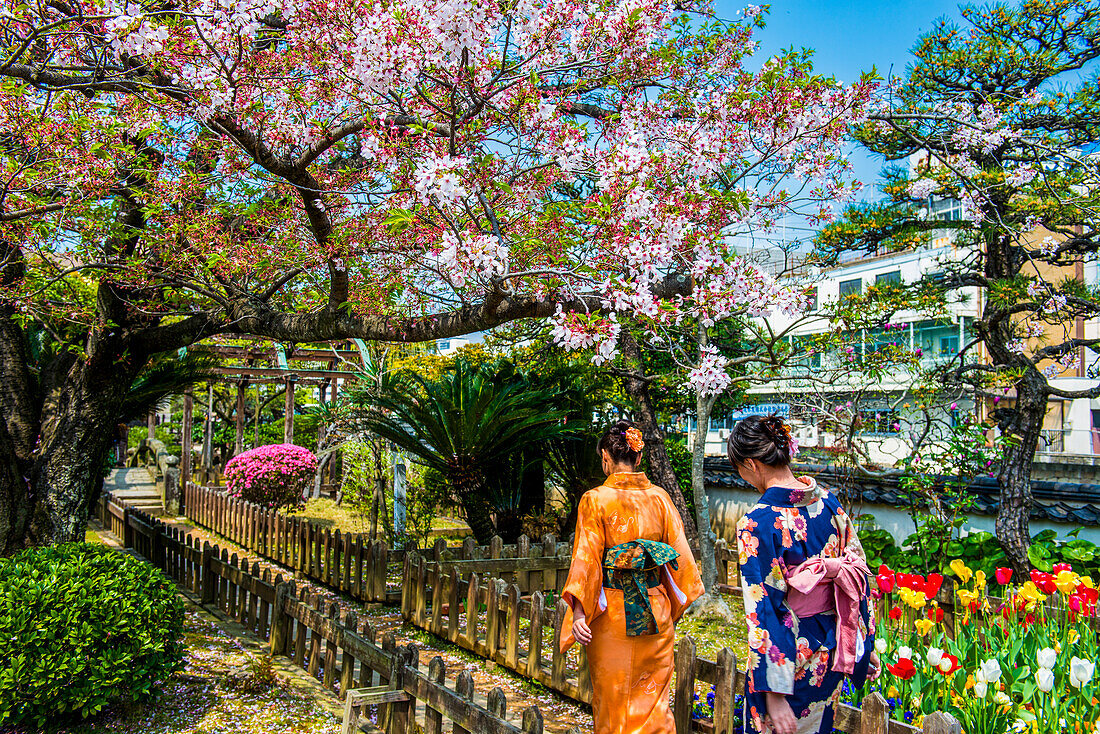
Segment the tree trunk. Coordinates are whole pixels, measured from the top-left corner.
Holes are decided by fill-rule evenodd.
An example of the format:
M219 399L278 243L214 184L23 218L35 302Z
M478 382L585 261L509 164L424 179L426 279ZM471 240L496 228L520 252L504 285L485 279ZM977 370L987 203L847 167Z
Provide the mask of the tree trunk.
M621 341L624 355L633 374L625 379L625 391L635 401L637 424L643 435L648 453L651 481L665 489L669 494L681 517L688 540L693 544L698 543L698 534L694 518L688 508L665 448L665 436L660 427L649 392L640 348L632 336L624 331Z
M1044 377L1033 368L1027 370L1016 386L1017 390L1016 404L1013 408L994 410L993 415L1003 433L1013 436L1017 440L1006 449L998 474L1000 489L1000 503L995 526L997 537L1017 574L1026 574L1030 568L1027 554L1031 541L1029 522L1032 503L1031 482L1032 464L1046 414L1047 402Z
M706 493L704 479L704 464L709 423L711 411L716 401L716 397L704 395L697 390L697 420L692 455L692 486L699 537L700 569L705 590L708 594L713 593L717 578L715 555L716 536L711 526L708 497ZM700 323L698 337L700 350L707 345L707 334L704 326Z

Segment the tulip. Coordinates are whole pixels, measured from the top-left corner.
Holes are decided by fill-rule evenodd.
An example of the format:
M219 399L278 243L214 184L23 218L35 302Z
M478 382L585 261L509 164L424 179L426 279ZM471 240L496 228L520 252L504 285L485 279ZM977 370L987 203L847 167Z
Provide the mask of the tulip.
M990 682L996 683L1000 678L1002 674L1002 670L997 659L988 659L980 664L980 672L984 679Z
M900 646L897 651L899 659L905 658L906 659L912 659L912 649L906 646Z
M880 656L886 653L887 648L887 644L885 639L881 638L876 638L875 643L875 650Z
M1036 672L1035 677L1037 685L1041 692L1048 693L1053 689L1054 681L1054 676L1052 670L1041 666Z
M888 671L900 679L905 680L909 680L916 674L917 670L912 660L908 658L901 658L896 665L887 664L886 667Z
M937 573L932 573L927 576L924 591L928 598L934 598L938 593L942 585L944 580L943 576Z
M1095 669L1095 665L1092 661L1074 656L1070 661L1070 666L1069 677L1071 685L1075 688L1079 689L1091 680Z
M996 569L995 575L997 583L1003 586L1010 584L1013 574L1013 569L1001 567Z
M973 573L971 569L960 559L955 559L950 562L949 566L958 578L964 583L968 583L972 577Z
M931 647L926 652L925 656L928 663L933 667L938 667L943 659L944 655L944 651L942 649Z
M1057 658L1057 654L1055 650L1049 647L1038 650L1037 655L1037 661L1040 668L1052 670L1056 663Z
M1021 586L1018 593L1020 598L1029 603L1035 603L1042 600L1044 598L1033 581L1028 581Z
M900 619L902 615L902 610L899 606L895 605L890 609L889 614L889 618L896 621Z
M1003 706L1009 705L1011 702L1011 700L1007 694L1002 691L997 691L994 695L993 700L995 704Z
M946 676L951 674L960 669L961 667L956 656L944 652L937 668L939 671Z
M1064 563L1053 564L1052 570L1053 574L1057 575L1062 572L1072 572L1072 568L1070 564Z
M985 588L987 581L987 577L984 571L979 569L974 575L975 583L976 587L981 588Z
M983 699L986 697L988 690L988 685L984 682L979 681L974 684L973 690L975 694L978 698Z
M876 581L879 588L884 594L891 593L894 589L896 581L894 575L880 574L876 576Z
M964 589L960 589L956 592L960 601L964 606L969 607L975 604L978 599L978 593L976 592Z
M917 633L923 636L928 635L935 627L935 622L927 619L919 619L914 623Z
M1056 575L1053 581L1057 589L1067 596L1073 593L1077 585L1077 576L1070 571L1063 570Z
M943 622L945 614L943 610L937 606L933 606L928 609L927 613L928 619L938 623Z

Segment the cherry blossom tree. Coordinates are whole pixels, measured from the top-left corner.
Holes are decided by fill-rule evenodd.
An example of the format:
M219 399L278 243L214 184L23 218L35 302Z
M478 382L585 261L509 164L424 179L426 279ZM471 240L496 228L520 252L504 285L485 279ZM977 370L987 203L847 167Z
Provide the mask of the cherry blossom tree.
M1100 133L1096 113L1100 100L1095 64L1100 54L1100 3L1028 0L1017 6L963 7L961 26L945 19L916 43L914 65L889 97L887 106L873 114L858 134L867 147L890 160L916 160L912 170L894 171L887 184L888 201L855 208L818 238L823 250L835 254L848 249L911 246L942 230L953 230L959 255L944 263L943 277L927 278L920 291L931 289L947 300L967 287L979 290L983 308L958 356L940 376L949 388L963 386L992 407L991 414L1009 443L997 472L1001 492L996 534L1017 569L1028 567L1031 467L1050 400L1100 397L1094 371L1083 366L1100 340L1084 332L1084 322L1100 314L1100 293L1082 277L1085 265L1096 261L1099 246L1100 162L1094 148ZM948 222L927 215L929 206L945 199L961 202L962 217ZM1093 385L1069 387L1052 381L1063 374L1090 376Z
M592 347L601 359L613 355L621 317L659 326L688 317L718 318L735 304L765 299L728 251L725 236L731 226L768 228L798 198L818 217L851 190L837 142L849 124L860 119L872 85L845 86L813 74L806 53L791 52L770 60L758 72L746 65L762 15L753 6L733 21L719 20L705 2L676 5L652 0L510 0L499 4L470 0L187 0L171 5L69 0L6 2L0 25L0 150L5 166L0 193L0 369L0 549L81 537L120 393L150 357L217 335L252 335L293 343L350 338L408 342L460 335L523 318L552 318L563 344Z

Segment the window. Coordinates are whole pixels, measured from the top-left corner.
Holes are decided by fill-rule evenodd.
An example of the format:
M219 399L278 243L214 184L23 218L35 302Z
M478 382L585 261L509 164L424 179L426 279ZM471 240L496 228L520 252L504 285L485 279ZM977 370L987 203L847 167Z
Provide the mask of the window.
M953 357L959 353L959 339L958 335L940 337L940 357Z
M807 309L810 313L816 311L818 307L818 287L811 287L806 290L807 305Z
M853 295L858 295L862 293L862 279L851 279L853 280L841 281L839 285L839 295L842 300Z
M859 416L861 430L866 433L887 434L897 434L900 429L900 416L897 410L861 410Z
M451 344L450 340L439 340L437 343L437 349L440 353L450 349Z
M902 281L900 271L893 271L876 275L876 286L893 285L900 285Z

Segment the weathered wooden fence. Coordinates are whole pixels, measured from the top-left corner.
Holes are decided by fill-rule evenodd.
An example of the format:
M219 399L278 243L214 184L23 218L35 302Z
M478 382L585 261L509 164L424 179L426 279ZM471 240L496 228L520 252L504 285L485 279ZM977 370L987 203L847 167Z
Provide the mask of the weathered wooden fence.
M577 645L567 654L561 654L558 643L567 608L565 601L557 597L553 603L528 579L529 594L518 584L497 577L491 558L475 564L459 561L441 561L411 552L406 556L403 578L402 616L407 622L579 701L590 702L592 693L583 647ZM734 731L735 697L744 690L745 674L738 670L735 654L724 648L713 662L697 656L693 640L684 637L677 646L675 657L675 684L673 712L679 734L695 731L729 734ZM836 729L855 734L911 734L922 730L897 722L889 722L885 701L875 694L872 704L861 709L841 704L836 707ZM714 687L714 718L708 722L691 718L697 684ZM954 720L944 714L928 717L923 732L958 732ZM505 564L507 572L521 568L530 574L540 570L541 563Z
M392 631L379 636L370 623L334 602L324 603L315 595L261 569L255 563L200 540L143 512L124 506L108 494L100 500L97 515L104 526L140 555L198 597L203 605L217 608L270 643L272 654L288 657L341 699L348 691L385 686L406 695L379 706L375 720L386 734L442 734L444 720L451 722L455 734L542 734L543 716L535 705L523 710L521 727L506 720L507 700L500 688L489 691L484 707L474 701L474 683L468 671L459 672L454 688L448 688L445 662L437 655L423 671L416 645L399 646Z

